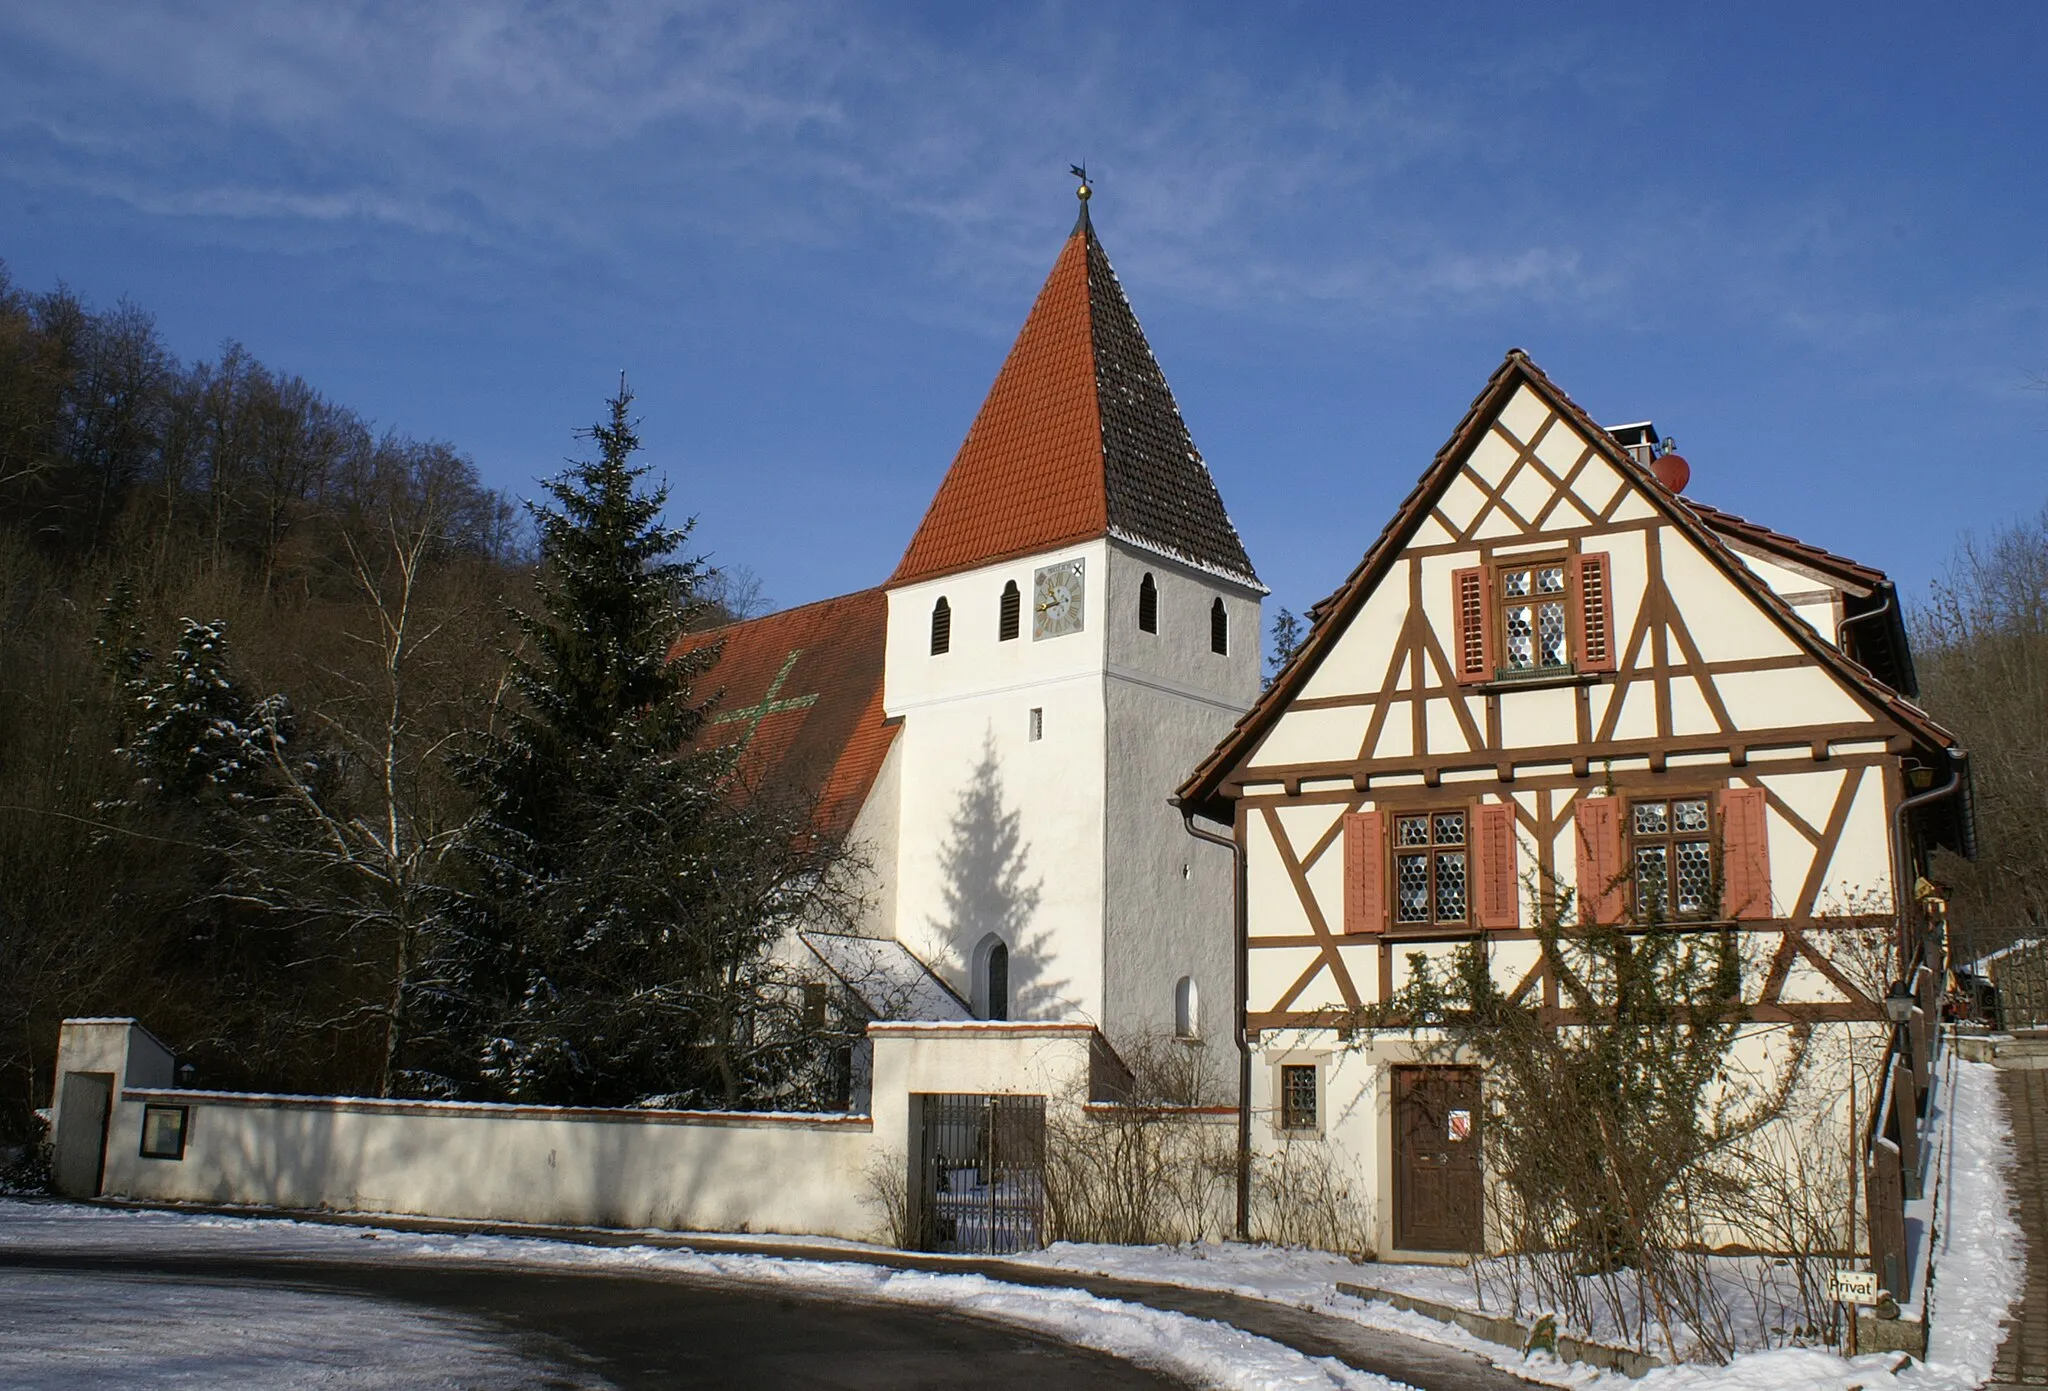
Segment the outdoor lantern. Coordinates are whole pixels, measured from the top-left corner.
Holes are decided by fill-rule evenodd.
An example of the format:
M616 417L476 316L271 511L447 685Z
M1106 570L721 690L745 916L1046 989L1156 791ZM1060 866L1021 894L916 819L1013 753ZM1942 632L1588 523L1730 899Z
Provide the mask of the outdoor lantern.
M1916 1003L1911 987L1902 979L1892 985L1883 1000L1885 1014L1890 1021L1896 1024L1904 1024L1909 1020Z

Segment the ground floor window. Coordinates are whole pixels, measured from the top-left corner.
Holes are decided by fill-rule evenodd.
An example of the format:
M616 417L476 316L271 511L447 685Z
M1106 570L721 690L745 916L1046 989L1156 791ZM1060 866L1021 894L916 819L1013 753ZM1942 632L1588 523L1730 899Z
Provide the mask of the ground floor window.
M1281 1129L1288 1131L1315 1131L1318 1126L1318 1068L1312 1064L1285 1065L1280 1068L1281 1114Z

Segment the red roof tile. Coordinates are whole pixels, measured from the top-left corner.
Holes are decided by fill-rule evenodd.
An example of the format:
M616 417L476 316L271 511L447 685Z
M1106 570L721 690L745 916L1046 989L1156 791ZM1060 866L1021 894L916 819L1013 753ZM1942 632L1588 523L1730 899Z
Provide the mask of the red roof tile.
M1256 576L1110 264L1085 215L1062 251L890 584L911 583L1111 534L1257 585Z
M840 834L850 828L875 781L897 728L884 721L882 703L887 603L882 589L870 589L680 638L673 649L678 653L720 643L718 662L698 681L697 690L721 692L703 739L711 745L745 741L738 772L745 788L771 795L816 799L816 824L827 833Z

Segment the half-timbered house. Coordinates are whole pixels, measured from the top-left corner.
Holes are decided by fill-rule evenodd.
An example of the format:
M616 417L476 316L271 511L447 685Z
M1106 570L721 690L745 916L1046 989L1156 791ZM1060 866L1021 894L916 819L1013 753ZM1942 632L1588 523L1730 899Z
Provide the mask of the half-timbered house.
M1841 950L1850 928L1888 922L1934 844L1969 850L1968 763L1954 739L1912 702L1913 671L1893 589L1882 573L1685 497L1686 467L1647 424L1603 429L1514 350L1342 587L1313 609L1311 635L1265 695L1179 790L1184 812L1229 825L1243 866L1244 1022L1251 1049L1252 1144L1265 1148L1316 1135L1350 1158L1379 1213L1382 1251L1472 1250L1481 1239L1480 1078L1441 1062L1410 1029L1369 1026L1422 960L1483 938L1496 979L1534 1008L1559 1008L1534 931L1542 914L1578 913L1615 923L1643 914L1742 931L1748 1015L1758 1027L1808 1024L1883 1053L1883 982Z

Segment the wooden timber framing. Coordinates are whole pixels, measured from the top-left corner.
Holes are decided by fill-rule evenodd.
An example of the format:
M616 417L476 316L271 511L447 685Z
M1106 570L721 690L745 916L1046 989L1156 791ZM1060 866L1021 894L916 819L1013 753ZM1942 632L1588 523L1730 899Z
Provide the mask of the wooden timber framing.
M1575 883L1579 807L1589 798L1689 797L1741 803L1778 862L1760 858L1765 905L1695 927L1744 933L1752 1020L1791 1023L1882 1019L1880 1001L1833 958L1835 931L1872 923L1867 903L1899 899L1889 830L1908 791L1907 768L1968 771L1964 753L1934 719L1834 646L1847 604L1891 593L1883 573L1671 494L1518 351L1511 353L1343 587L1311 610L1312 632L1263 697L1178 792L1181 806L1235 827L1260 893L1248 906L1247 1028L1353 1031L1395 992L1405 955L1479 938L1497 950L1515 994L1564 1019L1529 916L1551 911L1553 889ZM1360 929L1336 901L1347 818L1380 827L1383 812L1409 815L1508 804L1530 901L1517 928ZM1487 575L1486 623L1498 622L1493 575L1547 565L1574 578L1558 593L1570 617L1572 654L1596 617L1577 588L1581 563L1600 579L1602 665L1513 673L1474 662L1475 640L1451 630L1454 576ZM1931 839L1968 849L1967 803L1949 833L1921 828L1911 852L1917 865ZM1885 654L1889 670L1911 671L1902 631ZM1825 635L1795 612L1795 602L1832 620ZM1844 895L1856 875L1864 906Z

